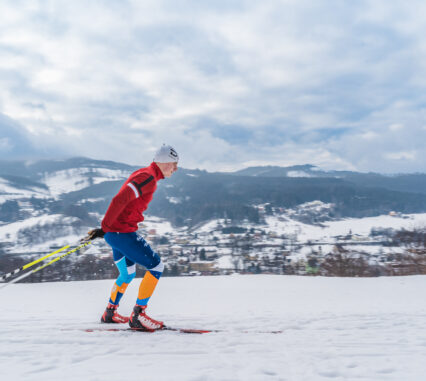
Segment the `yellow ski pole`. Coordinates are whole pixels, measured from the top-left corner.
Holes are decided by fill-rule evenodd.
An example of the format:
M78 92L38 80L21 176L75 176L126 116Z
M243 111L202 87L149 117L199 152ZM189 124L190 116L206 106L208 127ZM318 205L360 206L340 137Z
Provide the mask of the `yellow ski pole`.
M88 241L65 253L57 257L45 264L38 267L37 268L26 273L1 286L0 289L1 289L9 285L17 282L31 275L32 274L37 272L63 258L70 254L75 252L92 243L91 241Z
M45 264L36 268L37 269L32 270L31 273L35 273L41 270L59 260L70 254L75 252L92 243L91 241L88 241L65 253L57 257Z
M67 245L51 253L47 254L42 257L27 264L19 268L0 277L0 281L3 281L10 277L19 273L29 268L46 259L52 256L69 248L70 246L71 245Z

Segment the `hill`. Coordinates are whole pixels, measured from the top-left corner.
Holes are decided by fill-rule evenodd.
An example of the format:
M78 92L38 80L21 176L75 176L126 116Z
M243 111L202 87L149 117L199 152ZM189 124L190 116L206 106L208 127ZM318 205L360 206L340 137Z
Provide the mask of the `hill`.
M180 169L172 178L160 181L157 192L147 211L148 215L164 218L177 227L194 228L212 219L223 219L235 225L244 222L254 225L265 222L265 216L280 214L310 225L345 218L362 218L388 214L392 211L409 214L426 212L425 174L385 176L378 174L335 171L322 171L310 165L288 167L254 167L232 173L211 173L201 170ZM86 232L87 228L98 225L111 200L123 182L137 167L115 162L95 160L80 157L62 160L26 162L18 161L0 161L0 226L16 235L19 242L9 242L7 238L0 244L0 249L23 242L28 244L45 239L61 238L79 236ZM317 210L311 205L326 205Z

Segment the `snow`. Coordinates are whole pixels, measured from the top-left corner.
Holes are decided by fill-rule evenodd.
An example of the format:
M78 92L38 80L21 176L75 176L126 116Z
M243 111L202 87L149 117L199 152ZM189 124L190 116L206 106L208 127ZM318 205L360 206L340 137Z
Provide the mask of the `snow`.
M130 171L117 170L102 168L98 168L94 169L89 167L84 167L80 168L75 168L57 171L50 173L45 173L43 181L49 188L52 196L57 197L62 194L83 189L93 184L98 184L107 181L125 180L130 175Z
M174 233L178 230L172 226L170 222L164 219L158 217L152 216L146 216L141 226L149 230L151 229L155 229L157 234L160 235L170 234Z
M232 256L228 255L224 255L222 256L216 260L218 267L224 269L234 269L235 267L232 261Z
M75 217L71 217L58 214L53 214L51 215L43 215L35 217L31 217L24 220L3 225L0 225L0 242L4 243L13 243L13 247L8 250L9 253L20 253L29 251L28 243L20 241L19 236L20 231L38 226L61 224L68 224L70 225L78 219ZM52 247L59 246L63 246L67 244L76 244L82 236L75 234L64 234L54 238L50 237L46 237L40 242L32 242L30 248L31 253L47 251Z
M219 226L220 225L224 223L226 221L223 219L214 219L216 220L212 220L204 224L197 229L196 230L197 233L209 233L214 230L217 230Z
M45 173L43 181L48 187L53 197L58 197L62 194L74 191L80 190L89 186L90 182L89 178L88 178L83 175L91 171L89 168L75 168L71 169L63 170L50 173Z
M305 224L291 219L283 220L274 216L266 216L266 226L262 228L267 232L273 231L279 234L297 234L299 241L305 242L309 240L323 240L329 242L334 237L340 235L347 235L350 231L361 236L368 236L373 228L379 227L384 228L400 229L404 228L409 230L426 226L426 213L421 213L417 214L410 214L402 216L394 216L384 215L373 217L359 218L361 219L349 218L336 221L331 221L323 222L322 226Z
M7 251L10 253L21 253L29 250L27 243L20 244L18 237L20 231L38 226L60 224L68 224L69 226L78 219L75 217L71 217L60 214L43 215L27 218L23 220L7 224L0 225L0 242L15 244ZM86 233L83 227L81 232L63 234L59 234L57 238L45 237L41 243L32 242L30 248L31 252L46 251L51 247L60 246L67 244L76 244ZM154 228L157 234L162 235L176 233L177 229L172 227L171 223L163 219L152 216L147 216L142 226L149 230Z
M42 243L38 244L33 244L31 247L33 252L34 251L44 252L49 250L49 248L56 247L58 247L66 245L77 246L80 241L80 240L83 236L81 233L80 235L74 234L68 234L70 235L65 235L57 238L55 239L51 239L47 240ZM18 250L15 250L11 252L14 252ZM25 248L21 249L25 250ZM27 249L28 251L28 246Z
M112 280L62 283L16 284L0 290L3 308L0 316L1 358L0 380L103 380L107 379L180 380L393 380L423 380L426 373L426 306L424 299L426 284L424 276L375 278L337 278L255 275L235 276L162 278L151 301L149 311L152 316L163 320L171 326L222 330L215 333L192 335L164 331L151 334L134 332L84 332L88 328L105 327L98 322L107 301L112 284ZM120 307L122 313L129 314L136 297L139 281L135 280L129 287ZM279 330L283 333L261 333Z
M96 168L95 176L93 179L94 184L98 184L102 182L109 181L125 180L126 178L130 176L131 172L129 171L104 168Z
M7 224L0 227L0 241L4 241L15 242L17 241L17 235L20 230L28 228L37 225L51 224L60 219L63 220L64 216L60 214L55 214L51 215L43 215L41 216L28 218L24 220Z
M218 248L215 246L204 246L204 248L206 251L207 252L215 252L222 255L228 255L232 254L233 249L229 247L228 248L224 247Z
M100 197L96 198L91 198L83 199L77 203L78 205L86 203L94 203L103 201L106 199L103 197Z
M166 198L169 202L174 204L178 204L182 202L180 198L168 196Z
M288 171L287 173L287 177L313 177L312 175L304 171L299 171L296 170L292 171Z
M8 181L4 179L0 178L0 204L1 204L7 201L24 198L29 198L33 197L38 198L49 198L49 190L41 188L35 186L27 188L28 189L17 188Z

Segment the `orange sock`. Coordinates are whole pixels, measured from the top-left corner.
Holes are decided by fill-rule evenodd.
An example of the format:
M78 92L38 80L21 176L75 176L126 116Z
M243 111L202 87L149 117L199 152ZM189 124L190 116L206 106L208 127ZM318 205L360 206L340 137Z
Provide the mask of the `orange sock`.
M141 282L139 289L138 296L136 304L142 306L146 306L155 289L159 279L155 275L159 274L156 272L146 271L145 275Z

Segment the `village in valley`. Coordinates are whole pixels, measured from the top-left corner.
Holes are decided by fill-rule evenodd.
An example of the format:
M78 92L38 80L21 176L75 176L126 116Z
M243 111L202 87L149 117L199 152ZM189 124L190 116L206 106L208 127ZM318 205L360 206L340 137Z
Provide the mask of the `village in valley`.
M157 196L144 214L145 220L139 224L139 232L160 255L165 265L164 276L183 276L241 274L269 274L339 276L350 277L419 274L426 273L425 253L426 203L422 192L424 176L420 174L410 175L408 184L406 177L338 171L323 171L311 165L288 167L254 167L232 173L210 173L206 171L182 169L158 190ZM12 162L4 165L5 174L0 179L2 190L0 206L0 270L6 272L68 245L76 246L89 230L100 225L113 194L135 168L121 163L100 161L84 158L72 158L68 160L30 163ZM106 279L116 278L117 270L112 259L111 249L103 239L95 239L87 249L66 257L44 271L35 273L26 280L31 282ZM263 192L258 192L259 179L269 179L263 182ZM144 274L143 266L137 266L137 277ZM18 171L23 177L13 177Z
M426 213L406 214L390 211L385 215L360 218L337 218L333 216L334 205L316 200L286 209L264 204L256 206L260 219L256 224L246 219L235 221L225 216L195 224L188 220L181 227L173 225L169 220L148 214L139 227L138 234L142 235L160 255L165 264L164 276L187 276L243 274L278 274L285 275L366 277L393 275L426 274L425 236ZM4 254L0 258L2 268L9 269L17 268L47 252L56 250L68 243L77 242L87 231L76 219L68 220L58 215L34 217L30 220L9 225L2 247ZM28 278L29 282L87 280L96 279L114 279L117 275L110 248L103 239L96 239L85 249L60 261L55 265ZM145 269L137 265L137 276L143 276ZM52 239L48 242L43 239L49 233ZM94 218L100 219L102 215L95 213ZM26 228L25 223L33 224Z
M178 229L172 228L169 223L154 217L148 217L140 226L139 231L163 258L166 268L164 275L169 276L222 275L237 273L242 274L257 274L261 273L297 275L362 276L399 275L419 270L410 269L410 259L414 251L402 243L397 236L400 226L414 226L421 215L403 215L399 213L391 212L386 216L307 224L290 218L288 211L275 210L269 215L265 215L263 206L259 206L263 216L263 224L254 225L245 220L238 225L225 218L214 220L192 228L185 227ZM110 258L110 249L100 242L88 251L93 252L100 251L103 258ZM319 202L314 202L309 205L305 205L305 209L313 206L324 209L325 205Z

